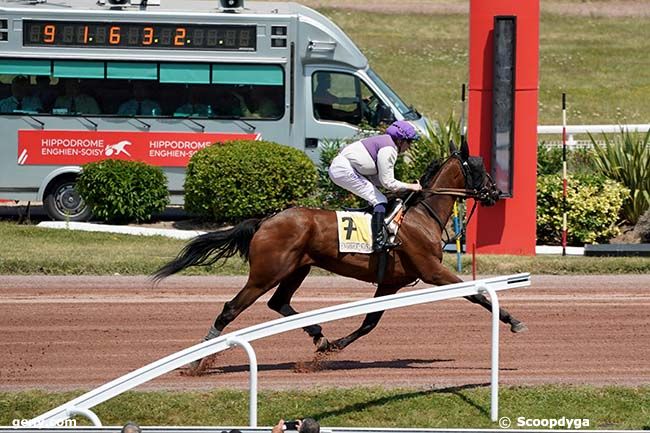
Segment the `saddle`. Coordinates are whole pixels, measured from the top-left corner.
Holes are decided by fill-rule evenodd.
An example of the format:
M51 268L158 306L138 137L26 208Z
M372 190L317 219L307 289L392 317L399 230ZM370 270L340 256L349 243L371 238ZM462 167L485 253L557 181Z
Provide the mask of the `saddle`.
M388 242L388 243L398 245L399 243L396 239L399 228L402 222L404 209L403 201L399 198L391 198L387 205L387 211L384 223L385 236ZM374 207L371 205L359 208L343 207L344 210L348 212L359 212L368 214L372 214Z

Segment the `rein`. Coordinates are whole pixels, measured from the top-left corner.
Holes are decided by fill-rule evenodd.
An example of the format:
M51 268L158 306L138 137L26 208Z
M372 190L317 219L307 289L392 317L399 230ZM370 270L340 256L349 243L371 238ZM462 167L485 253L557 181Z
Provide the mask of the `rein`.
M443 248L450 243L454 242L458 239L465 235L467 227L471 220L473 216L477 206L479 200L475 200L469 215L465 221L462 230L458 233L451 237L445 225L440 218L436 213L429 205L429 204L423 201L418 203L422 205L429 214L436 221L447 238L443 245ZM455 194L448 194L439 193L438 195L457 195ZM464 198L471 197L468 195L463 195Z
M462 199L471 198L475 199L473 206L468 216L463 225L463 229L452 237L449 233L445 224L429 204L424 200L417 203L422 205L427 212L437 223L441 229L441 233L444 233L447 239L443 244L443 248L450 243L455 241L465 235L466 229L472 218L475 212L478 202L483 194L485 194L485 185L481 190L456 188L438 188L430 190L424 190L420 192L425 195L447 195L462 198ZM466 162L461 160L461 166L466 183L470 174ZM452 154L451 158L455 157L458 158L458 154ZM406 202L413 196L413 192L407 199ZM491 181L491 177L487 174L488 179Z

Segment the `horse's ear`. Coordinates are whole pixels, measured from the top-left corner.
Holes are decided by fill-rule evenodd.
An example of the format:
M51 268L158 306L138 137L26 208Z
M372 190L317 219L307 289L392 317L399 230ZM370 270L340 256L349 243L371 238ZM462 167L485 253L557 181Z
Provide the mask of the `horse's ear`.
M460 150L461 154L461 158L466 161L469 157L469 149L468 144L466 140L463 140L461 144L461 148Z
M457 152L457 149L455 144L453 140L454 139L450 139L449 145L450 149L450 154L453 154Z

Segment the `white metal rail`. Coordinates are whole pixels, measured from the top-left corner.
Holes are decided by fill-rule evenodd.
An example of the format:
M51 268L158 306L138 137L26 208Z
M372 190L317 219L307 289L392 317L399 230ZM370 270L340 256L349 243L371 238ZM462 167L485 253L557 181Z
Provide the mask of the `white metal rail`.
M238 345L243 347L248 353L251 365L250 426L255 427L257 423L257 361L249 342L288 331L319 323L323 323L378 311L386 310L485 293L489 294L492 302L492 332L491 417L494 422L498 419L498 397L499 305L496 292L530 285L530 274L523 273L412 291L376 298L371 298L303 313L248 327L187 348L145 366L105 384L31 420L29 425L48 427L77 414L86 416L98 427L101 423L91 408L133 388L189 363Z
M623 130L642 133L646 132L650 130L650 124L629 124L625 125L615 124L604 124L600 125L567 125L566 129L567 137L567 145L571 146L584 145L584 141L577 141L573 138L575 134L584 134L588 133L592 134L614 134L619 133ZM563 125L537 125L537 131L538 135L561 135L563 131Z

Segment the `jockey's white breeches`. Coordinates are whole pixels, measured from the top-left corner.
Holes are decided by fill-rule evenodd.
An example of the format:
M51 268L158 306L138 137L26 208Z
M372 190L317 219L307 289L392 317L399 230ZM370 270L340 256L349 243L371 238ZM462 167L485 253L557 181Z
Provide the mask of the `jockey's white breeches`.
M333 159L328 171L330 179L337 185L347 190L364 199L374 206L380 203L387 203L387 198L371 181L357 172L345 156L339 155Z

